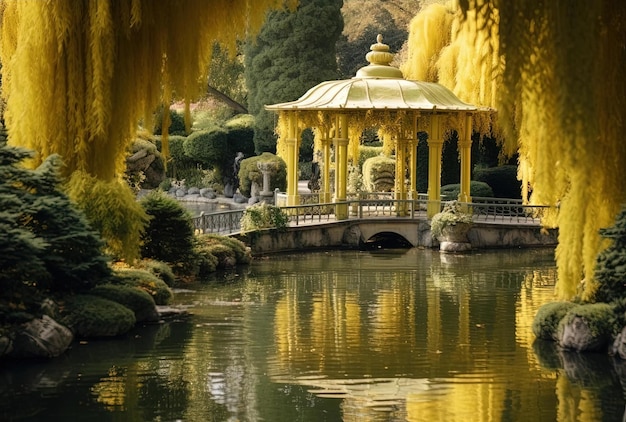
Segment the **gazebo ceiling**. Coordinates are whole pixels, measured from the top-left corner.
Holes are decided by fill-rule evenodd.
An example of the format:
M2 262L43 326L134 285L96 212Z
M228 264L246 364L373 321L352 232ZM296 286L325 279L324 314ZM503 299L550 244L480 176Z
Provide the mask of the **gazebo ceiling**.
M371 45L371 50L366 57L370 64L360 69L354 78L345 80L325 81L308 90L304 95L297 100L289 102L267 105L265 109L274 111L303 110L336 111L359 110L413 110L450 112L455 111L473 112L479 110L476 106L463 102L449 89L439 84L409 80L404 79L401 71L389 65L393 57L387 45L381 43L382 38L379 34L376 44Z

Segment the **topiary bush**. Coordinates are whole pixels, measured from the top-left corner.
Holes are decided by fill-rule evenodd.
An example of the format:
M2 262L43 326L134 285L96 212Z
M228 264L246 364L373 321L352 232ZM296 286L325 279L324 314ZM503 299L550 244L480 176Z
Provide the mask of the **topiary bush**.
M472 178L477 181L486 183L492 188L494 197L502 198L521 199L521 182L517 178L517 166L513 165L505 165L505 166L486 168L478 168L474 169Z
M569 310L578 305L572 302L565 302L559 301L557 302L552 302L542 305L538 310L532 324L532 330L535 336L538 338L546 340L558 340L557 331L559 323L567 313Z
M175 110L169 109L169 119L168 134L173 135L186 135L186 128L183 114L179 113ZM163 112L164 110L162 106L158 111L155 117L155 125L153 131L154 135L161 135L163 132L162 128L163 118Z
M145 291L138 288L124 285L104 284L95 287L89 291L89 294L113 301L122 305L134 312L135 318L137 322L152 321L157 321L159 316L157 311L155 302L151 295Z
M263 187L263 177L262 173L256 165L260 162L265 162L270 163L270 190L277 188L281 191L285 191L287 182L286 178L287 174L286 163L279 157L271 153L266 152L258 156L247 158L241 161L239 173L239 178L240 184L239 189L242 195L250 198L252 182L256 182L259 187Z
M121 335L129 331L136 324L135 314L128 308L118 303L98 296L86 294L80 294L66 297L62 305L62 312L60 322L72 330L76 336L86 338L108 337Z
M474 181L470 181L470 195L473 197L493 197L494 195L492 190L490 186L484 182ZM449 184L441 187L441 193L442 197L446 200L457 200L460 192L460 184Z
M187 274L186 263L194 260L194 230L189 212L175 199L159 191L152 191L141 199L140 203L150 218L149 222L142 237L143 244L141 250L142 257L170 263L175 273Z
M114 275L111 281L112 284L129 286L138 288L148 293L157 305L167 305L171 299L173 295L172 291L166 283L148 271L139 269L129 269L119 268L114 271Z
M222 174L226 174L227 167L231 167L235 155L230 156L227 133L225 129L217 126L214 126L209 129L195 132L188 136L182 145L186 156L201 164L206 168L216 168L220 170Z
M240 114L223 123L227 134L228 154L233 160L238 152L242 152L245 157L251 157L255 155L255 148L253 139L254 135L254 129L255 119L253 115L247 114Z
M375 156L364 161L362 169L363 181L363 190L370 192L388 192L393 190L395 177L395 158L384 156Z
M382 155L383 151L383 146L376 146L360 145L359 150L358 167L362 170L363 165L366 160L370 158L375 157Z

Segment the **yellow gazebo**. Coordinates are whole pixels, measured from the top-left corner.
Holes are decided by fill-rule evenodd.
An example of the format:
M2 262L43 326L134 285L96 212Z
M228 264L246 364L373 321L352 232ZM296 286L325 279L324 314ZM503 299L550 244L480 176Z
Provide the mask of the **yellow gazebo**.
M406 80L399 69L390 65L393 58L388 46L382 43L382 36L378 35L377 41L365 57L370 64L358 70L356 76L352 79L323 82L312 88L296 101L269 105L265 109L279 112L279 121L287 126L279 142L285 142L287 173L287 205L299 205L298 184L298 156L302 129L313 128L322 154L322 184L320 194L320 202L331 202L330 176L331 142L334 146L335 171L334 202L344 202L347 198L348 150L357 151L362 131L369 127L376 127L387 142L392 142L396 160L395 173L394 198L399 200L417 199L416 181L418 131L428 132L429 164L428 193L428 212L429 218L440 210L441 158L445 132L451 128L458 131L461 163L461 185L459 197L460 202L470 202L472 115L479 111L477 107L463 102L444 86L434 83ZM336 219L345 219L348 215L347 206L336 205ZM408 164L410 185L406 187L405 176Z

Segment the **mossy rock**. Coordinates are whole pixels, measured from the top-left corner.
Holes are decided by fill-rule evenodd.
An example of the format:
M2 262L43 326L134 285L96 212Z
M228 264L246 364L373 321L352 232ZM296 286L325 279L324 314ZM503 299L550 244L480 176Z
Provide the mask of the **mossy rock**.
M89 294L97 296L114 301L128 308L133 311L137 322L151 322L158 321L159 317L154 299L145 291L138 288L122 285L104 284L95 287L90 290Z
M153 299L156 305L167 305L171 299L173 295L172 291L166 283L148 271L139 269L116 269L114 273L113 284L120 284L138 288L147 292Z
M199 263L198 264L198 276L203 277L216 271L219 261L217 257L211 254L209 250L203 247L199 247L198 250Z
M149 259L144 259L135 266L148 271L163 281L169 286L173 286L176 282L176 277L170 265L166 262L157 260Z
M87 338L109 337L121 335L127 332L135 325L136 321L135 315L132 310L114 301L93 295L85 294L66 297L63 304L62 318L60 322L70 328L78 337Z
M615 319L614 310L611 305L604 303L595 303L576 306L569 310L559 323L557 330L558 341L560 346L568 350L574 350L579 352L594 351L601 351L606 348L614 330L613 323Z
M571 302L558 301L560 302L552 302L542 305L538 310L532 324L532 331L537 338L547 340L557 340L557 329L560 321L567 313L570 309L578 305Z
M364 161L362 169L363 181L363 189L368 192L385 191L390 191L393 187L395 175L395 158L384 156L375 156Z

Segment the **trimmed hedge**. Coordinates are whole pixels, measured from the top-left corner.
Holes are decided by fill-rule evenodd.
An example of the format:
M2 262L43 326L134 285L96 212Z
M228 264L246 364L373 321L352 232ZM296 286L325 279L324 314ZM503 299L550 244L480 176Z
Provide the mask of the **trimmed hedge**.
M470 195L474 197L493 197L494 195L492 190L489 185L483 182L471 181L470 184ZM460 192L460 184L449 184L441 187L441 194L445 199L450 200L457 200Z
M239 189L242 195L250 198L252 182L255 182L261 189L263 185L263 177L262 173L256 165L260 162L268 162L271 164L270 173L270 190L277 188L281 191L286 191L287 175L286 163L279 157L270 153L264 153L258 156L247 158L241 161L239 175L238 173L240 184Z
M485 182L492 188L494 196L500 198L521 199L521 182L517 178L517 166L513 165L506 165L504 166L478 169L478 168L473 171L473 179L477 181Z

